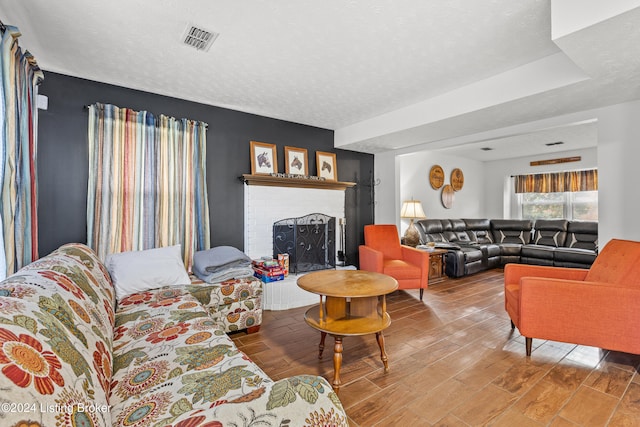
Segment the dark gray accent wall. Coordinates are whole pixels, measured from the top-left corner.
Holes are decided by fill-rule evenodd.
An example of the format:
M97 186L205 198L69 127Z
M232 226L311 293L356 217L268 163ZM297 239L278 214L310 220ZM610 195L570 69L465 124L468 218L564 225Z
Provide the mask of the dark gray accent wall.
M40 257L47 254L62 244L72 242L86 243L86 210L88 167L87 133L88 112L85 106L98 102L182 118L205 121L209 125L207 133L207 180L210 209L211 239L212 246L229 245L243 249L244 227L243 221L244 203L243 185L239 179L242 174L250 173L250 140L276 144L278 148L278 171L284 171L284 145L308 149L310 173L316 173L315 151L336 152L337 158L338 180L343 181L354 181L359 184L354 188L346 190L346 253L348 262L357 264L358 245L363 242L363 226L373 222L372 196L367 184L373 173L373 155L333 148L334 135L333 131L260 116L49 72L45 72L45 79L38 91L49 98L48 110L40 110L38 131L39 239Z

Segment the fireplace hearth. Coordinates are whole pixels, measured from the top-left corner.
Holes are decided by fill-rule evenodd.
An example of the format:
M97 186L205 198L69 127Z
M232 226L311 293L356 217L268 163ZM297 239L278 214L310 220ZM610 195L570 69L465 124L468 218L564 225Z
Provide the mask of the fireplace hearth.
M283 219L273 223L273 257L277 259L279 254L289 254L289 269L291 273L297 273L336 268L335 249L335 218L321 213L313 213L302 217Z

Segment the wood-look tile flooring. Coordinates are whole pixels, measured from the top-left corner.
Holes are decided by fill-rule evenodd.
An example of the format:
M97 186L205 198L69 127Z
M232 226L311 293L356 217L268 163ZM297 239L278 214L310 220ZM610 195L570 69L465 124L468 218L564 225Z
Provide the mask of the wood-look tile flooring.
M341 377L343 384L339 394L352 426L590 426L640 426L640 356L557 342L534 340L532 358L525 358L524 340L516 329L513 333L503 303L503 271L498 269L459 279L449 279L437 284L431 284L420 303L417 291L398 291L388 296L388 310L392 318L392 325L384 333L391 372L384 374L375 336L345 337ZM303 321L305 307L282 311L265 311L260 332L248 335L240 332L232 336L236 344L274 380L297 374L319 374L331 382L333 378L332 338L328 337L323 360L317 357L319 334Z

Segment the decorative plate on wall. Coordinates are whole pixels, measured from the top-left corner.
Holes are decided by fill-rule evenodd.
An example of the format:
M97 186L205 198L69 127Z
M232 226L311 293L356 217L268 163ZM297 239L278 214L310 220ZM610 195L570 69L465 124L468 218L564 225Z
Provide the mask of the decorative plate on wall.
M435 165L431 167L429 175L429 181L432 188L437 190L443 186L444 182L444 171L440 165Z
M442 193L441 198L443 206L448 209L452 207L454 201L455 193L454 189L453 189L452 185L448 184L442 189Z
M451 185L454 191L460 191L462 188L464 184L464 176L462 170L458 168L454 168L451 174Z

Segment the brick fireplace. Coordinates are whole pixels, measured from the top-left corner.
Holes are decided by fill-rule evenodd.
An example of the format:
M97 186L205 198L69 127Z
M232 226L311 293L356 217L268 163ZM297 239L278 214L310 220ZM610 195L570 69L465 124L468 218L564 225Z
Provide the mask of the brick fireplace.
M344 191L328 189L246 185L245 190L244 222L245 226L244 246L246 254L253 259L273 255L273 224L282 219L300 217L310 214L319 213L336 218L336 222L345 217L345 198ZM335 258L340 245L334 245Z
M273 225L279 220L306 216L310 214L319 213L335 218L335 224L343 223L345 216L345 189L356 184L345 182L333 182L281 178L266 176L243 175L246 184L244 188L244 222L245 226L244 249L246 254L253 259L273 256ZM263 308L267 310L284 310L316 303L319 297L296 286L297 274L291 274L284 280L265 284L263 288ZM341 248L340 244L335 244L332 255L336 260L338 252ZM339 233L339 225L336 230L336 241L340 242Z

